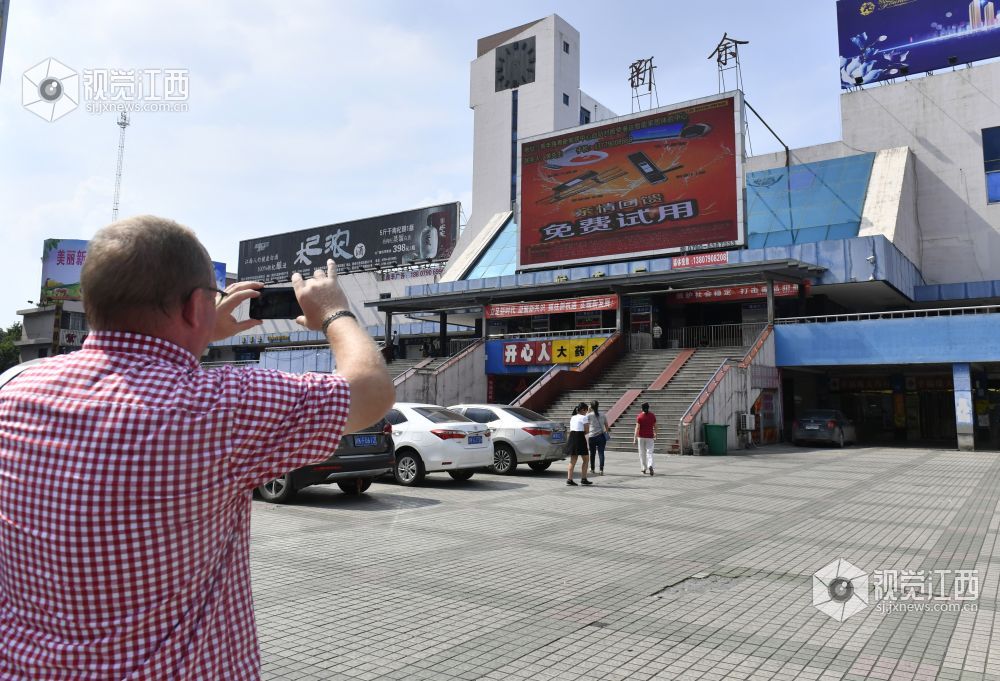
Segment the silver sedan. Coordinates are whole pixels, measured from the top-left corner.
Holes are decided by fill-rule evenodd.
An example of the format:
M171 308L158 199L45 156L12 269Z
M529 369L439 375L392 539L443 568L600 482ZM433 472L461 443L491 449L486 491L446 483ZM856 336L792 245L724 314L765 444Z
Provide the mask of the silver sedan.
M565 458L566 428L563 424L549 420L537 413L522 407L492 404L462 404L448 407L474 421L488 425L491 429L494 451L492 471L499 474L512 474L519 463L525 463L535 472L545 471L553 462Z

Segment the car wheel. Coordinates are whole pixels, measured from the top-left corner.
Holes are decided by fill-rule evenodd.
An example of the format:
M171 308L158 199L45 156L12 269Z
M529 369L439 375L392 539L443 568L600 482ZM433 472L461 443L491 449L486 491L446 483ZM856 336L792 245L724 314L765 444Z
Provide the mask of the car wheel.
M548 469L551 465L552 461L543 461L541 462L529 462L528 466L532 470L536 472L542 472Z
M838 431L837 438L835 439L835 443L838 448L844 448L845 444L845 440L843 431L842 429Z
M295 496L296 492L291 479L291 474L285 474L266 483L257 489L262 499L270 503L287 503Z
M372 479L360 478L338 481L337 484L344 494L355 496L361 495L369 489L372 483Z
M417 454L411 450L398 453L396 457L396 461L394 469L394 476L398 484L405 486L412 486L420 483L423 479L425 474L422 462Z
M474 474L474 471L462 470L456 471L449 471L449 475L456 481L466 481L472 478Z
M493 472L502 475L514 474L517 465L517 461L515 453L509 445L501 443L494 446L494 451L493 464L491 468Z

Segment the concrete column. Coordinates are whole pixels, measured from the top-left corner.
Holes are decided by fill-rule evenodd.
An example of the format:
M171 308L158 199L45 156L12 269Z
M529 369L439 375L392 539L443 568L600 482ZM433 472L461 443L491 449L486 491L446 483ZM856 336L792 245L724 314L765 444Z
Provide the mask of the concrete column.
M958 449L962 451L974 451L974 420L970 365L966 363L954 363L953 368L953 387L954 393L957 441Z
M448 312L441 312L439 315L439 346L440 352L439 356L445 357L449 356L448 347L447 324Z
M769 324L773 324L775 316L774 285L772 280L769 277L766 282L767 318Z

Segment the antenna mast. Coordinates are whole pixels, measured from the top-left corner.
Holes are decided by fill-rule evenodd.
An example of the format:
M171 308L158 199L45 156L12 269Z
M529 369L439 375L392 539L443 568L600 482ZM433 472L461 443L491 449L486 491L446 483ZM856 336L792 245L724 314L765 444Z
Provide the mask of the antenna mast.
M123 166L123 162L125 135L125 130L130 124L130 119L127 112L122 112L117 122L120 129L117 160L117 167L113 203L112 222L117 221L119 209L120 192Z

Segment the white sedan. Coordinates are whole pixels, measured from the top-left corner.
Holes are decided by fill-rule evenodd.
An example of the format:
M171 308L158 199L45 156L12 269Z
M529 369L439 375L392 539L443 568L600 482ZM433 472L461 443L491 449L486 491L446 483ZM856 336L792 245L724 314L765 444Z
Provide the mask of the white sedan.
M396 403L384 418L392 425L392 436L395 446L395 459L394 476L399 484L407 486L418 484L427 473L445 471L455 480L464 481L470 479L476 470L485 468L494 463L490 429L459 414L437 405L413 403Z
M500 474L512 474L519 463L527 463L532 470L538 472L546 470L552 462L565 458L566 427L523 407L495 404L463 404L448 407L474 421L488 425L493 432L493 442L494 454L492 470Z

